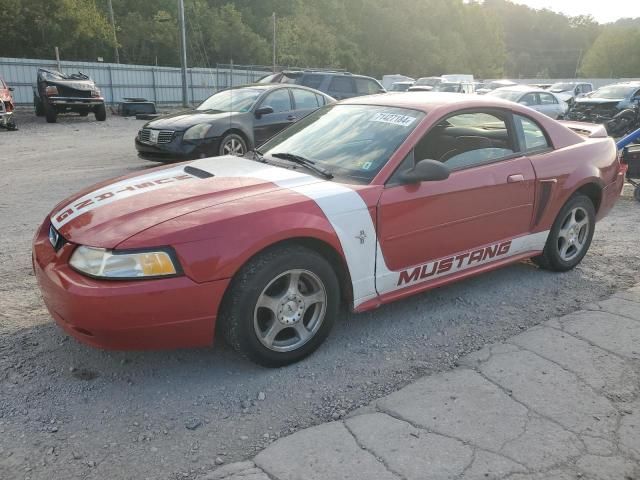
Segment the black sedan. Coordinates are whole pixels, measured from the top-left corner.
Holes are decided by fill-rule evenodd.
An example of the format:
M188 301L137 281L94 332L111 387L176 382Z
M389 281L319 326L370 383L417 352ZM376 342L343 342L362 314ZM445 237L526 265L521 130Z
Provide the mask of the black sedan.
M261 144L281 130L299 120L323 105L335 102L333 98L321 92L301 86L276 84L260 84L233 88L218 92L207 99L194 109L160 117L149 122L138 132L135 143L139 156L153 160L189 159L221 155L242 155Z

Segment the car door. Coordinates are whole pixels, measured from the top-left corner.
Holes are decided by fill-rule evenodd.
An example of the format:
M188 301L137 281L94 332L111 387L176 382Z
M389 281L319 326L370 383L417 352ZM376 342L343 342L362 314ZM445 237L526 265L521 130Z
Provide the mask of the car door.
M456 113L443 119L420 139L387 184L380 198L378 212L378 234L384 262L376 274L379 294L383 294L418 282L429 281L452 273L516 254L519 247L510 245L513 238L526 236L530 229L534 202L535 174L530 160L521 153L511 113L503 110L475 110ZM423 159L439 160L450 167L450 176L446 180L406 184L400 180L400 172Z
M293 88L292 86L291 91L293 98L294 105L293 106L294 110L293 113L296 118L296 121L306 116L321 106L319 103L318 96L314 92L300 88Z
M562 110L561 105L555 96L549 93L544 93L540 92L538 96L540 100L540 108L537 110L552 118L557 119L560 114L564 113Z
M267 94L260 103L256 106L256 110L265 107L271 107L274 113L268 113L257 116L254 121L254 133L255 145L259 146L278 132L296 121L291 99L290 88L278 88Z

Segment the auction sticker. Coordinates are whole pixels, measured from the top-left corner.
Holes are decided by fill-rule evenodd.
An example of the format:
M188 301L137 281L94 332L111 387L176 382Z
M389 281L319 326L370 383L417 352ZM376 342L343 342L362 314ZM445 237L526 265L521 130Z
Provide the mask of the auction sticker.
M416 119L416 117L405 115L392 113L388 113L378 112L369 121L387 123L407 127L411 125Z

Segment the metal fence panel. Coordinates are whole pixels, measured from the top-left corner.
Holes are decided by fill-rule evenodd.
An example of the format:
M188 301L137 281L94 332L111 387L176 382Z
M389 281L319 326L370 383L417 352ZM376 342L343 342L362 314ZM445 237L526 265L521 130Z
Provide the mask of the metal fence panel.
M81 71L91 77L101 90L107 103L117 103L128 97L139 97L154 101L160 104L178 104L182 103L181 72L179 68L155 66L114 64L110 63L90 62L60 61L60 70L64 73L73 73ZM255 66L234 66L225 65L214 68L189 68L187 72L188 92L188 100L193 104L199 103L217 90L253 82L271 71L269 67ZM17 105L27 105L32 103L33 99L32 87L35 83L38 68L58 69L57 61L53 60L10 58L0 57L0 74L9 85L15 88L13 94Z

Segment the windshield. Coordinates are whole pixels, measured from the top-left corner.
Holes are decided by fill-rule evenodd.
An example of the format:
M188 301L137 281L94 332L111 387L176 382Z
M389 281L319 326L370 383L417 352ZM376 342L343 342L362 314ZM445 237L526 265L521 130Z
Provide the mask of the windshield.
M196 109L200 111L207 110L213 110L223 112L245 112L250 111L258 98L265 90L261 88L242 88L240 89L232 89L219 92L213 95L201 103Z
M417 85L426 86L434 86L440 83L442 79L436 78L430 78L425 77L418 79L415 84Z
M498 89L487 93L487 95L492 96L510 101L517 102L518 100L525 92L514 90L508 90Z
M45 80L88 80L89 78L88 76L80 72L71 74L63 74L59 72L55 71L42 70L42 75Z
M571 90L575 87L575 83L565 83L559 82L561 83L556 83L551 86L549 90L553 92L562 92Z
M277 153L288 153L307 158L337 177L345 177L350 181L357 183L369 183L423 118L425 113L414 110L401 108L365 105L332 105L320 109L280 133L263 145L260 149L265 156Z
M636 85L635 86L623 85L613 85L609 86L603 87L594 92L590 97L596 98L611 99L622 99L632 94L635 90L640 89L640 86Z

